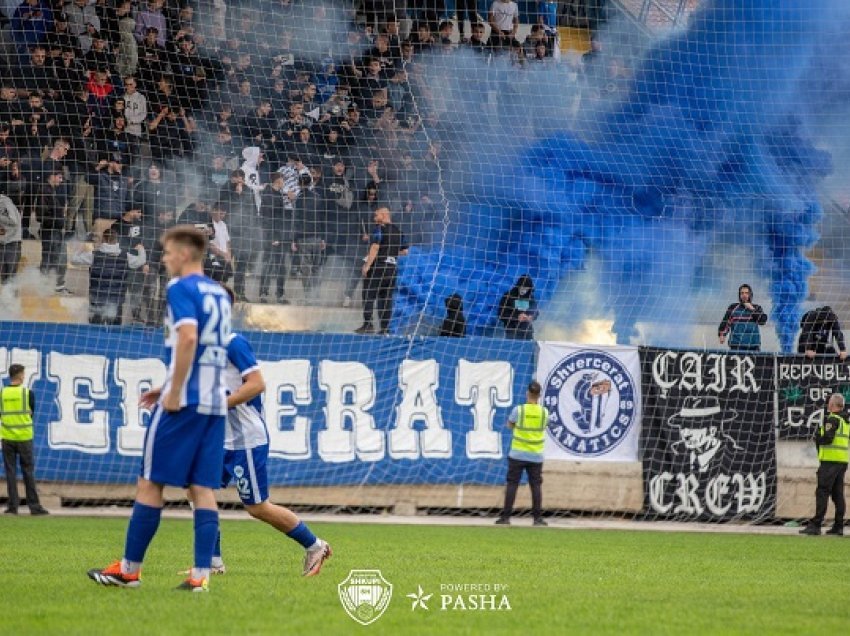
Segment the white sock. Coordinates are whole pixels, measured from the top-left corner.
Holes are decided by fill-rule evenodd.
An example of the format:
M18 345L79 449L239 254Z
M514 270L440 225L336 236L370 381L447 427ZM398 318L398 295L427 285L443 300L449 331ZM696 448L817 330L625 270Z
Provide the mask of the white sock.
M209 579L210 575L210 568L199 568L193 567L191 571L191 578L194 580L205 579Z
M213 556L211 564L212 566L218 568L218 567L222 567L224 564L222 557L218 556Z
M312 550L316 549L321 546L321 539L317 538L315 542L310 546L305 550Z
M136 574L140 570L141 566L141 562L136 562L128 561L122 558L121 565L121 571L126 574Z

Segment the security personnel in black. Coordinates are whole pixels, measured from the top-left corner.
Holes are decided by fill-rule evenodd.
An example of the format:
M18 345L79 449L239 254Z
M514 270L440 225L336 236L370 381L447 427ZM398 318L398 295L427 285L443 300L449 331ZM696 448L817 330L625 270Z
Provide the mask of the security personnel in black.
M146 262L146 253L142 244L138 244L135 250L126 251L121 248L116 231L110 227L103 232L103 242L92 252L83 251L71 257L74 264L90 267L89 286L89 322L93 324L120 325L123 311L123 304L128 272L142 267Z
M821 526L825 517L830 496L835 504L835 518L832 528L825 534L832 535L843 535L845 510L844 479L850 459L850 425L844 412L845 402L843 395L835 393L831 396L828 403L828 415L819 428L815 437L820 465L817 472L816 507L815 515L799 533L807 535L821 535Z
M388 334L393 304L393 296L395 289L398 258L407 254L408 246L405 237L399 228L392 223L389 209L384 206L375 209L374 220L377 226L370 239L370 247L362 268L367 298L371 294L378 314L381 334ZM356 333L367 333L372 331L372 315L364 315L364 323ZM364 307L368 307L369 303L364 301Z
M49 512L41 506L37 492L34 473L33 418L35 407L35 399L31 390L24 386L24 367L19 364L12 364L9 368L10 384L0 389L0 436L6 477L8 502L5 514L18 514L19 498L17 488L17 466L19 458L26 491L26 501L32 515L45 515Z

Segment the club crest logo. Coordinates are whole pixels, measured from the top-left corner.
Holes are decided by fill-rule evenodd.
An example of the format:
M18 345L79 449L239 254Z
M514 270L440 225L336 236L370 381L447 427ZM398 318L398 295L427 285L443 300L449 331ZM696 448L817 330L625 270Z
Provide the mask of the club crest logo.
M368 625L380 618L386 610L392 597L393 585L384 578L379 570L351 570L345 580L338 584L338 592L340 600L347 614L355 621L363 625Z
M544 385L544 404L549 411L548 431L553 441L566 452L579 456L599 456L617 446L626 436L635 421L637 405L635 384L628 370L617 358L602 351L592 350L583 350L565 357L553 368Z

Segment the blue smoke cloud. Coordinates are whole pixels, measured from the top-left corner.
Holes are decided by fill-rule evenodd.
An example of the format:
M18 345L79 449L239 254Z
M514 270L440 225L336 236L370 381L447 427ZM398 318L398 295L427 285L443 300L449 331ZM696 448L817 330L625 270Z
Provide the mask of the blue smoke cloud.
M537 298L546 304L566 274L587 268L591 259L600 263L598 317L612 317L619 341L628 342L639 320L687 320L689 313L676 302L715 284L702 259L719 245L730 253L746 255L770 283L771 315L783 352L792 349L813 267L804 254L816 241L822 210L815 190L831 169L829 154L815 148L805 131L806 102L799 81L810 65L818 36L843 8L840 2L793 0L716 0L694 15L688 30L650 49L634 75L624 99L593 122L585 141L570 133L552 133L527 148L485 146L484 157L464 157L458 171L449 169L444 189L452 211L447 240L440 246L414 248L400 271L394 326L402 331L418 321L435 322L443 315L443 297L455 292L463 294L471 333L488 334L496 324L498 298L526 271L535 279ZM507 113L506 122L525 122L535 114Z

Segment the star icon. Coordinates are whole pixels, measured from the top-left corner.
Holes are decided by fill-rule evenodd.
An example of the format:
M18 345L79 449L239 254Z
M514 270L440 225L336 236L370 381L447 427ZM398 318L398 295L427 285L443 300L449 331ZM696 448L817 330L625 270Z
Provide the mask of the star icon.
M413 600L411 609L412 611L420 607L425 610L429 609L425 602L430 600L433 594L425 594L421 585L417 585L417 592L408 594L407 593L406 597Z

